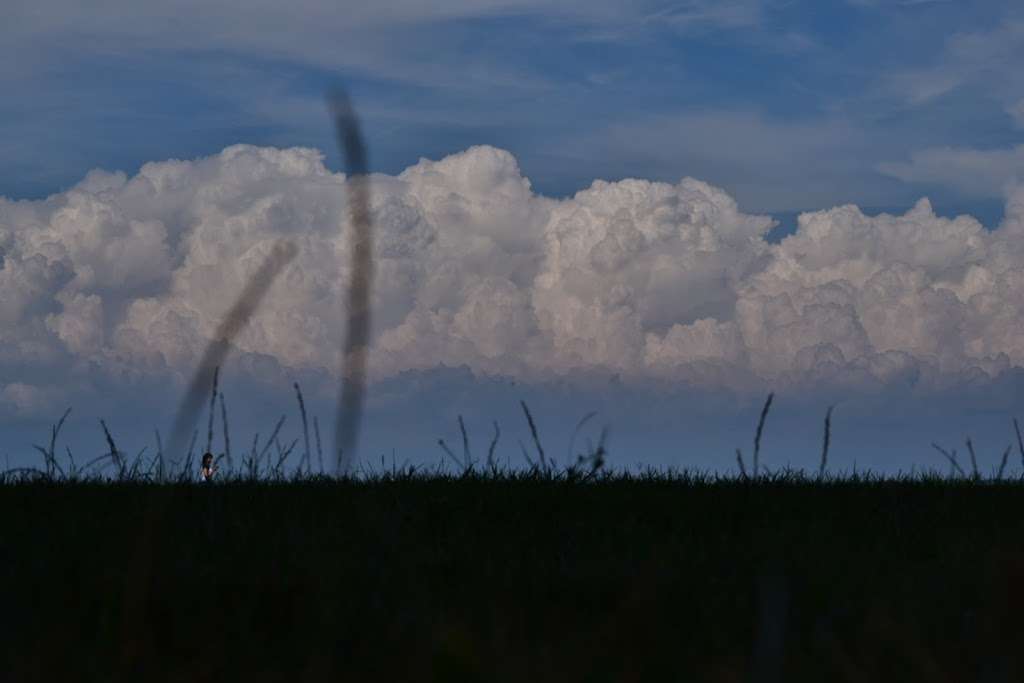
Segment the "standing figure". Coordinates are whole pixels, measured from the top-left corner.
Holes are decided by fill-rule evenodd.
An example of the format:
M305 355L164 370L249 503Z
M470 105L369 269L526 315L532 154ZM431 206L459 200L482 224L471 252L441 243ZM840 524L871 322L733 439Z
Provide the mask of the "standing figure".
M200 471L200 481L207 482L211 482L218 468L214 464L214 457L212 453L208 452L203 455Z

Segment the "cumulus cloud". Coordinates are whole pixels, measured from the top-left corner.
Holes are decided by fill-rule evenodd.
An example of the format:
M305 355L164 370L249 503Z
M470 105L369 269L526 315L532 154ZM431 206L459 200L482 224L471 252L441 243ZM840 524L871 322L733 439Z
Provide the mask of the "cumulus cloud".
M630 180L613 183L599 182L552 208L545 230L544 265L535 280L532 299L538 325L551 347L550 362L554 367L601 366L630 371L661 361L664 343L659 339L674 327L690 325L703 318L728 319L734 310L736 286L754 260L768 248L761 237L774 223L767 217L742 215L735 202L722 191L696 180L686 179L677 185Z
M774 245L764 239L773 219L744 213L725 191L689 177L674 184L638 180L598 181L570 198L554 199L537 195L509 152L481 145L437 161L424 160L395 176L373 175L372 208L376 226L372 376L376 381L415 369L465 365L475 373L530 381L597 371L639 381L672 382L743 391L775 386L901 387L923 389L974 377L991 377L1024 363L1024 307L1018 294L1024 284L1024 190L1010 195L1004 225L989 231L971 217L941 218L924 199L902 215L867 215L851 204L800 215L797 233ZM278 238L289 236L300 252L273 286L262 308L235 342L244 372L336 373L349 254L343 175L329 172L317 150L261 148L239 145L207 158L146 164L135 176L94 171L73 188L40 201L0 201L0 366L5 370L1 404L22 414L42 407L63 386L88 384L98 373L121 377L186 377L228 307Z

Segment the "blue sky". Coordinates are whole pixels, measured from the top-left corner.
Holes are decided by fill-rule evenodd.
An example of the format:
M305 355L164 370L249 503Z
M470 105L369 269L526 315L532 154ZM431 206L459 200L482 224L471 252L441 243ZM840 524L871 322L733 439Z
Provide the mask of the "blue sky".
M91 439L98 411L121 415L127 437L141 445L152 431L146 416L171 411L193 353L217 315L212 307L241 283L223 259L245 260L211 227L220 224L245 248L292 229L272 212L324 232L322 247L343 254L345 245L328 240L341 205L319 191L327 172L304 153L225 152L232 146L321 149L327 169L342 168L324 106L324 91L339 82L349 89L364 123L373 171L383 174L383 240L396 258L381 297L382 394L370 416L375 449L415 448L466 412L486 432L490 413L515 421L518 397L528 394L564 433L594 403L613 413L620 379L632 404L609 418L629 451L672 464L680 430L708 452L741 444L766 390L786 385L776 409L791 447L814 450L824 403L850 401L861 441L837 442L841 459L902 468L909 445L1005 423L1021 401L1014 374L1024 362L1023 312L1010 309L1015 274L1013 199L1024 173L1024 13L1017 2L938 0L688 0L668 2L498 0L419 2L186 2L160 8L119 0L95 4L14 1L6 7L0 42L0 271L0 342L0 426L26 443L69 404L82 405L68 433ZM320 306L329 266L311 257L292 276L293 299L282 296L239 351L240 431L258 430L300 377L322 415L332 410L331 365L305 342L338 325ZM678 243L665 244L646 220L666 209L688 226ZM926 383L930 392L898 428L887 415ZM618 222L624 210L648 243L638 248ZM594 182L630 178L670 185L604 185L574 198ZM700 392L659 386L658 373L700 386ZM707 257L688 261L694 248L707 249L708 231L723 231ZM996 388L981 404L961 398L989 384ZM447 351L465 341L465 364ZM176 182L191 189L179 196L164 192ZM718 456L701 456L690 463L711 467ZM573 262L579 243L592 250ZM209 202L221 190L232 203Z
M878 164L907 161L915 151L946 146L991 150L1014 146L1024 123L1012 113L1024 94L1013 60L1021 56L1020 13L1011 2L772 2L767 0L557 4L510 1L481 3L383 3L379 9L354 9L341 3L302 2L287 11L268 4L184 3L180 9L151 12L131 3L105 3L103 10L84 10L71 3L16 3L3 31L3 156L0 195L37 198L72 185L93 167L133 171L148 160L205 156L234 143L316 146L327 151L329 164L338 166L321 102L325 87L338 80L349 85L364 115L375 169L394 174L424 156L435 158L482 142L511 150L541 193L565 196L596 178L641 177L672 181L689 174L726 188L750 211L792 212L852 201L864 207L902 208L926 192L941 211L973 210L998 219L999 192L964 191L955 184L895 182Z

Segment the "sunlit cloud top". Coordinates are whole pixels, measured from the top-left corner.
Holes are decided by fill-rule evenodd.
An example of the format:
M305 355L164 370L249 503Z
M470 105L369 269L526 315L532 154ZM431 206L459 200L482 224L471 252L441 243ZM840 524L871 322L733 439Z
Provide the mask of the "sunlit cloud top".
M533 380L597 369L641 381L670 379L704 387L756 392L770 386L835 384L859 389L898 383L934 388L972 374L992 376L1024 362L1024 310L1020 303L1024 274L1022 194L1011 195L1004 224L991 231L970 216L938 217L926 198L902 215L867 215L852 204L801 214L796 233L773 245L764 238L775 222L767 216L744 213L725 191L690 177L673 184L637 179L597 181L569 198L553 199L535 192L510 152L482 145L437 161L422 160L395 176L374 174L372 208L377 229L372 376L380 380L406 370L465 365L478 374ZM239 353L272 358L284 368L335 373L348 260L344 176L329 171L316 149L234 146L206 159L147 163L136 176L95 171L73 188L40 201L0 201L3 396L10 407L29 411L38 397L72 385L77 371L181 376L187 374L233 300L280 236L292 237L300 249L237 344Z

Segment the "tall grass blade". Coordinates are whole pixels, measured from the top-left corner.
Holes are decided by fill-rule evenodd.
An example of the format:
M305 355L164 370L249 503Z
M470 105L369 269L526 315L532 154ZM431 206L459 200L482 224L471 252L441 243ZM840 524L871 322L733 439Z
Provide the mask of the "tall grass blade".
M759 474L759 456L761 439L766 418L774 397L773 391L768 396L762 409L756 429L754 445L753 466L753 474L756 479Z
M228 463L229 468L233 471L234 467L233 460L231 455L230 432L224 395L222 391L219 395L222 421L222 428L224 444L224 456Z
M496 472L496 464L494 458L494 453L500 437L500 428L497 421L493 421L494 431L494 435L490 443L488 450L488 460L487 458L488 467L492 473Z
M826 470L828 453L830 442L830 424L832 411L834 406L829 406L826 413L824 424L824 431L822 452L818 475L819 479L823 478Z
M207 442L206 448L204 452L211 452L212 448L214 432L213 433L217 393L218 395L218 388L219 366L214 368L212 383L212 388L209 411Z
M966 474L959 464L956 458L956 452L955 450L951 453L947 451L933 442L932 447L944 456L950 463L952 468L962 476L966 478Z
M969 452L972 469L972 478L976 480L980 479L980 474L975 453L971 440L968 436L966 439L966 445Z
M463 458L466 470L472 470L474 463L471 454L467 432L462 415L461 414L457 416L460 429L463 447Z
M1013 422L1017 439L1019 451L1021 457L1022 471L1022 477L1024 477L1024 443L1018 423L1017 418L1013 418Z
M154 429L157 448L157 468L156 475L157 481L163 481L165 474L164 456L162 442L160 433L158 429Z
M467 470L466 465L458 459L445 442L443 438L438 438L438 445L447 456L464 472Z
M574 459L574 447L575 441L580 431L591 419L597 415L597 411L591 411L583 416L576 425L570 439L567 454L570 464Z
M263 449L260 453L257 459L257 468L259 463L262 462L277 438L278 434L286 419L286 415L282 415L279 419L274 428Z
M540 441L537 428L532 415L525 401L520 401L528 423L534 443L538 453L540 465L546 473L550 473L550 467L545 455L543 448Z
M302 421L304 444L304 450L303 459L300 463L300 472L304 463L308 473L311 468L311 463L310 442L307 415L302 393L299 385L296 381L293 385L295 390Z
M103 419L99 420L110 451L110 455L114 462L119 472L119 478L123 478L124 470L124 464L122 460L121 455L117 448L111 433Z
M319 472L322 476L324 472L323 457L320 433L318 425L318 419L315 415L313 419L315 437L318 459L318 464Z
M996 477L997 481L1001 481L1003 477L1010 453L1012 449L1012 444L1007 446L1002 455L999 468L998 469Z

